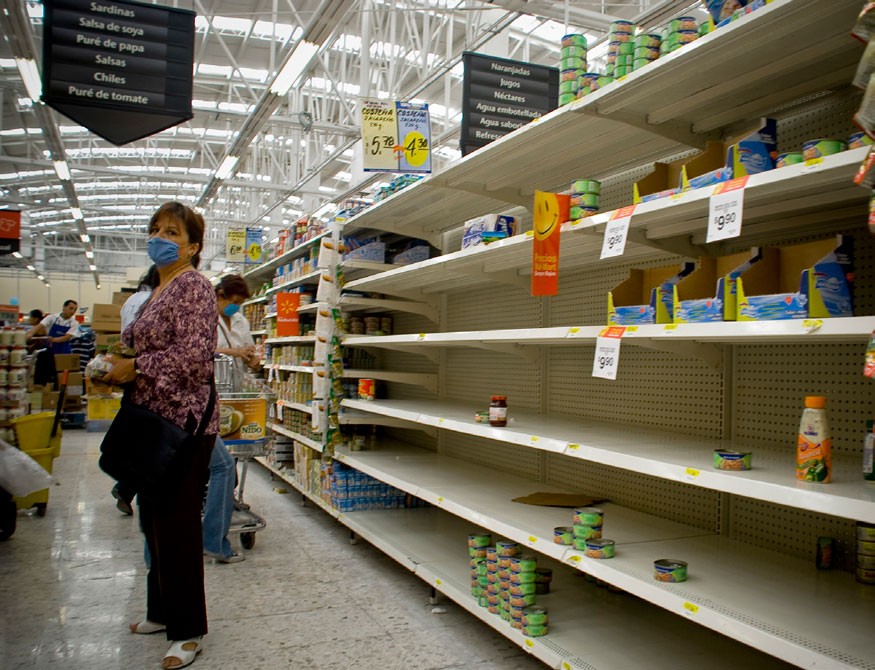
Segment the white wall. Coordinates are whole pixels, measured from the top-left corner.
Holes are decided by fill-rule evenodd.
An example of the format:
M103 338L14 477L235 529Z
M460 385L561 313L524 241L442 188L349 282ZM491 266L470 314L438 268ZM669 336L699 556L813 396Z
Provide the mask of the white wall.
M16 276L0 278L0 304L11 304L12 298L17 298L20 311L25 313L35 308L50 313L59 312L67 299L75 299L81 308L90 307L86 314L86 321L90 321L91 305L98 303L103 304L112 303L112 293L133 284L121 278L101 279L101 289L97 289L90 274L83 275L81 280L50 278L51 287L47 287L29 272L22 271Z

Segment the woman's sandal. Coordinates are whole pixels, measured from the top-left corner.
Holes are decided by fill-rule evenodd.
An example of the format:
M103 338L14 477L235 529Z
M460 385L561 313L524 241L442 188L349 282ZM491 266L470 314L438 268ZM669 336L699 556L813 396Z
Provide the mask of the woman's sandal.
M173 670L186 667L193 663L198 653L203 650L202 637L198 637L187 640L174 641L164 658L161 666L167 670Z
M147 619L129 625L130 631L136 634L152 634L163 631L166 629L164 624L153 622Z

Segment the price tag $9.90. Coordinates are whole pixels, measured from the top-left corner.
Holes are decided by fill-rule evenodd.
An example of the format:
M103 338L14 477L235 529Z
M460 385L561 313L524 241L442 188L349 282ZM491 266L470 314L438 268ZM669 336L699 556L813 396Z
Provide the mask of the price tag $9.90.
M606 329L597 337L593 367L592 376L612 380L616 380L619 361L620 345L622 336L625 331L623 327Z
M606 226L604 236L600 259L622 256L624 252L628 236L631 218L635 208L634 205L616 210Z
M709 200L709 216L706 237L706 243L737 237L741 234L744 194L744 188L747 182L747 176L718 185Z

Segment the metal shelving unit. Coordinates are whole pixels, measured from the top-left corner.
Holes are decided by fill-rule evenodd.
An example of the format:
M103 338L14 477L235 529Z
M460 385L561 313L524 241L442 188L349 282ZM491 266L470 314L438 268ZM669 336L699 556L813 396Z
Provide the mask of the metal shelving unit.
M270 279L277 268L295 259L308 253L311 246L327 236L329 232L325 231L297 245L283 254L264 263L258 267L243 274L244 278L249 281L256 281Z
M270 429L277 433L298 441L307 446L321 453L324 445L300 434L290 430L276 423L268 423Z

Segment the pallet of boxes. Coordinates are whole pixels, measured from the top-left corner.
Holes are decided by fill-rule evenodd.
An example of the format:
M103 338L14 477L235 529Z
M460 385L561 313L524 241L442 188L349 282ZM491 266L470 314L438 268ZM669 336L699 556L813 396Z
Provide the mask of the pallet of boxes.
M96 354L106 353L109 348L121 342L121 307L130 294L116 291L113 295L113 304L94 304L92 308L92 320L91 327L95 335ZM100 432L106 430L119 409L122 395L121 389L93 383L90 379L86 379L87 408L87 428L89 432Z

